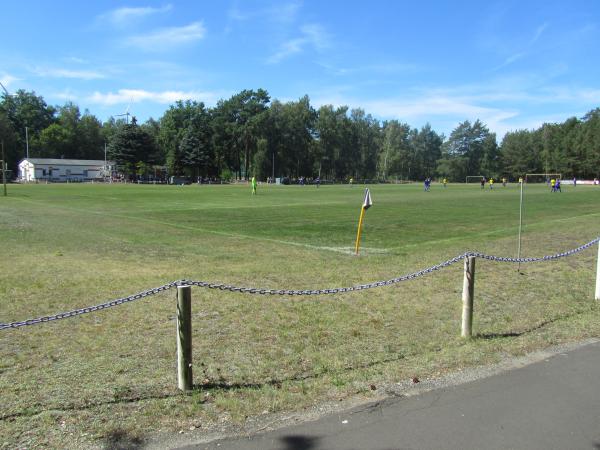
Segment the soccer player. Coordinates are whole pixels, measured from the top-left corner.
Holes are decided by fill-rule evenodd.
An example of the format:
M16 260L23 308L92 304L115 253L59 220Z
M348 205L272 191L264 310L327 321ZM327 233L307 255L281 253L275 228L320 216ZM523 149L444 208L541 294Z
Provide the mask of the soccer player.
M506 177L503 177L502 180L503 187L506 187L507 180Z
M427 177L424 182L424 191L426 192L430 191L430 187L431 179L428 177Z
M482 189L484 189L486 180L485 177L482 177L480 182L481 188Z
M445 189L447 185L447 180L445 177L443 180L443 185Z
M492 177L491 179L490 177L489 182L490 189L494 189L493 188L494 181Z
M520 176L518 181L520 185L521 184L523 183L523 178L521 177Z
M354 181L352 177L349 179L349 184L351 188L353 184L353 180Z
M253 176L251 180L252 191L252 195L256 195L257 193L257 182L255 177Z
M551 192L555 192L556 190L556 181L555 179L551 179L550 182L551 188L552 188Z
M561 186L560 179L556 179L554 186L554 188L553 188L555 192L562 192L561 190Z

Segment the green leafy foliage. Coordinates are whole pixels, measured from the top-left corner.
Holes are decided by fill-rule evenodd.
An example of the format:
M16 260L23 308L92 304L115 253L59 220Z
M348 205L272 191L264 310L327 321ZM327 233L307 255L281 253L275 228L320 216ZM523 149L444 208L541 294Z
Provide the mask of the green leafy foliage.
M30 157L101 159L104 155L104 145L108 143L111 157L119 163L121 172L131 175L138 171L135 167L140 161L149 166L164 166L168 174L196 177L220 177L222 173L236 179L247 179L254 175L263 180L269 176L294 178L319 176L329 180L366 179L393 180L421 180L427 177L442 177L452 181L463 181L467 175L515 179L527 172L561 173L566 177L590 178L600 177L600 109L594 109L580 119L572 117L562 123L544 124L537 130L516 130L506 134L499 145L495 134L480 120L460 122L447 138L434 131L428 123L419 129L395 120L381 122L360 108L324 105L317 110L311 106L308 96L284 103L271 97L264 89L242 91L208 109L202 102L189 100L174 102L159 120L151 119L142 125L111 117L103 124L86 110L82 115L78 106L70 102L62 106L50 106L34 92L20 91L13 95L4 94L0 103L0 136L5 142L6 159L15 173L18 161L25 156L25 127L28 131Z

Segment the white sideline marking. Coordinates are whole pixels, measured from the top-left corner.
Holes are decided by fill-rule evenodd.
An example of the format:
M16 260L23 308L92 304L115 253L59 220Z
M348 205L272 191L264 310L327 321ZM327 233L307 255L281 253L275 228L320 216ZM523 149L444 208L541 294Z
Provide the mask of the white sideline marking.
M189 225L184 225L147 218L141 217L133 217L125 215L91 210L85 212L101 216L105 216L133 221L141 221L183 229L186 229L210 234L241 239L245 239L259 241L270 242L322 251L322 250L345 254L354 254L354 247L334 247L322 246L270 238L218 231ZM388 249L381 249L362 247L363 253L386 253ZM80 209L66 207L64 206L54 206L53 209L60 209L68 211L80 213ZM22 199L32 203L43 203L35 200L27 199Z
M198 211L219 209L217 210L226 209L238 209L269 208L294 207L305 206L314 206L315 202L303 203L278 204L262 205L251 205L229 206L222 206L211 204L204 204L201 206L177 208L170 207L173 205L177 205L177 203L170 203L169 211ZM344 202L319 202L317 206L347 204ZM151 209L136 209L135 212L153 212L157 211L156 207ZM181 205L185 205L185 203L181 203Z
M141 217L133 217L125 215L96 211L87 211L87 213L124 219L134 221L143 221L177 228L186 229L222 236L259 241L270 242L322 251L322 250L351 255L354 254L354 247L337 247L321 246L309 244L263 237L232 233L173 223ZM434 240L429 240L395 247L381 248L360 247L362 252L368 254L386 254L392 251L426 245L463 240L465 237L458 236L450 238ZM537 223L528 225L527 228L533 228L548 222L564 222L574 220L583 217L600 216L600 213L592 213L564 218L552 219ZM474 234L470 234L470 236L487 236L517 228L515 227L510 227L486 231ZM60 209L80 213L82 209L71 208L60 206L53 206L53 209ZM46 203L26 198L19 199L32 203Z
M354 247L337 247L321 246L297 242L242 234L225 232L187 225L183 225L151 219L143 218L133 218L126 216L116 216L132 220L143 220L147 222L159 224L173 227L192 230L212 234L229 237L259 241L269 242L317 250L323 250L350 255L355 254ZM362 250L366 253L380 254L389 252L387 249L382 249L363 247Z

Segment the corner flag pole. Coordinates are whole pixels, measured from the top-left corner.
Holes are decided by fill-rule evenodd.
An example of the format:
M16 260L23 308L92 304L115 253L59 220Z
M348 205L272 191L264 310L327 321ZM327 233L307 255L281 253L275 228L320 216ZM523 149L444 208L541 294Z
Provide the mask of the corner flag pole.
M359 221L355 246L355 254L358 255L359 251L363 220L365 211L372 205L372 202L369 190L367 187L365 190L365 196L363 204L361 210Z
M366 208L362 207L361 210L359 221L357 234L355 246L355 254L358 255L359 251L360 242L362 227L363 220L365 209Z

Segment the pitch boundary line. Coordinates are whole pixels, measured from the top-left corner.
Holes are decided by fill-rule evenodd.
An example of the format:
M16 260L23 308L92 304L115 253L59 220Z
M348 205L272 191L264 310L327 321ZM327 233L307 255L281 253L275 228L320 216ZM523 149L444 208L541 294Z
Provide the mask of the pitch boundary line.
M168 222L142 217L135 217L119 214L88 210L86 213L97 215L123 219L133 221L141 221L177 228L184 229L233 238L269 242L299 247L309 248L315 250L325 250L344 254L348 253L345 247L333 247L321 246L277 239L226 232L187 225ZM53 206L53 209L60 209L72 212L82 212L79 209L62 206ZM35 204L44 203L35 200L27 199L21 199ZM374 252L375 248L370 250Z

